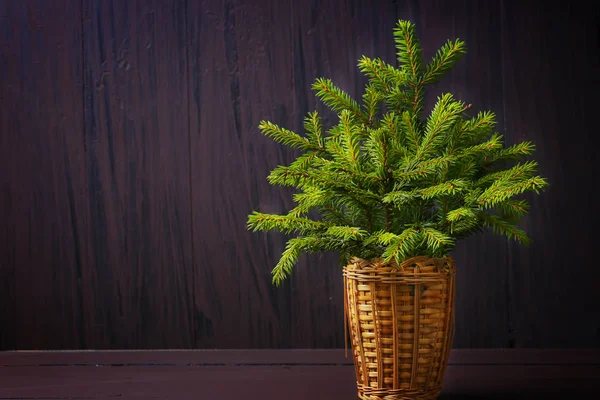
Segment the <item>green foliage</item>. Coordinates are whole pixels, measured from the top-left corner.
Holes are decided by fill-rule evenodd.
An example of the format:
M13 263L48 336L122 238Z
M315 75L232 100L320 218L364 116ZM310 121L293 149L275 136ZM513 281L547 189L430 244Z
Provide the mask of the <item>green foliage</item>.
M424 84L436 83L443 75L455 65L466 52L466 48L465 43L457 39L453 42L450 40L439 49L437 53L428 65L427 64L426 70L422 77L422 80Z
M527 192L539 192L547 187L547 181L538 175L536 161L513 162L533 153L535 146L527 141L504 148L502 135L494 132L495 115L488 110L469 117L470 105L456 99L450 94L441 94L429 115L423 115L423 102L426 85L436 82L455 65L466 51L465 44L459 40L449 41L441 47L430 62L424 66L420 46L412 22L400 21L393 32L400 66L396 67L376 58L361 57L357 65L369 80L360 104L328 79L320 78L312 85L318 98L339 115L339 122L324 132L318 112L309 112L304 121L305 134L301 135L264 120L259 124L261 132L279 143L301 151L299 157L289 165L276 167L267 178L270 184L295 187L300 191L294 195L295 207L285 215L264 214L255 211L248 217L248 228L254 231L276 231L296 235L289 240L280 260L273 270L273 283L278 284L289 275L302 253L337 251L345 262L352 256L367 258L378 257L399 262L416 255L439 257L449 254L458 240L488 229L524 244L529 244L529 237L516 225L529 210L528 202L517 197Z

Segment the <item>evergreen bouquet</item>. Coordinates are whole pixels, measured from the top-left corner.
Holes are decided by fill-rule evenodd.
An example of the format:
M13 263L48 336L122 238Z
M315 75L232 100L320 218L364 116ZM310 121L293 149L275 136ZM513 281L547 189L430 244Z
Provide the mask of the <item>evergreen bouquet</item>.
M518 222L529 210L528 202L518 196L528 191L539 192L548 185L546 180L535 174L538 166L535 161L518 161L534 151L534 145L529 140L505 148L502 135L494 132L495 116L490 110L468 115L470 106L448 94L441 94L428 116L424 115L425 87L443 77L466 52L465 43L457 39L444 44L427 65L423 64L420 46L412 22L400 20L393 32L399 66L393 66L378 58L362 57L358 62L359 70L369 78L360 104L328 79L318 78L312 87L320 100L338 114L340 122L326 131L317 112L309 112L304 121L305 135L300 135L266 120L258 125L262 133L279 143L301 151L301 155L288 166L279 166L270 173L267 180L274 185L292 186L300 190L294 196L295 207L285 215L266 214L255 211L248 217L248 228L254 231L276 230L296 236L290 238L280 260L272 271L274 284L278 284L290 274L300 255L305 252L338 251L343 266L355 255L365 259L378 258L399 263L413 256L441 257L449 254L459 239L488 229L524 244L530 241L526 233L517 227Z

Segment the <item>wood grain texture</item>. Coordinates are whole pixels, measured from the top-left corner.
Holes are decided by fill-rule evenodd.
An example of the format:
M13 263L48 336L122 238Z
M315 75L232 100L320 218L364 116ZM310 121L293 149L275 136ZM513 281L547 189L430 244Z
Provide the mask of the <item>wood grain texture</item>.
M162 399L193 400L200 398L213 398L223 400L236 400L242 398L250 400L277 400L284 396L290 400L303 400L309 398L314 400L347 399L357 398L354 366L274 366L166 367L162 366L142 367L74 367L10 367L0 378L0 395L9 399L65 399L108 400L123 398L135 400ZM445 373L443 391L438 400L492 399L503 400L528 400L574 398L592 398L600 387L597 377L600 372L600 366L551 366L449 366Z
M503 132L503 124L500 34L501 36L500 2L447 1L407 2L399 8L398 19L410 19L415 22L418 36L421 40L424 61L428 62L447 40L459 38L466 43L467 53L451 72L427 90L425 111L429 113L440 95L450 92L457 99L473 105L468 114L475 116L478 112L490 110L496 114L499 122L496 128L499 132ZM487 233L471 237L459 242L452 253L457 265L456 287L456 331L453 348L509 347L509 328L507 289L507 243L504 237Z
M138 348L191 347L194 342L194 327L190 324L193 295L190 191L189 186L189 157L187 113L187 76L185 14L185 1L100 1L84 0L85 95L89 212L91 241L84 279L86 291L85 308L85 333L88 346L92 348Z
M53 351L8 351L0 352L0 367L27 366L156 366L218 366L295 365L354 365L351 355L346 359L344 349L244 349L240 350L230 349L195 349L193 350L117 350ZM600 365L600 349L549 349L498 348L494 349L451 349L448 365Z
M231 399L278 399L284 394L287 399L323 399L356 397L356 386L354 366L343 359L343 350L247 350L201 351L157 351L37 352L0 352L0 397L5 398L67 398L106 399L120 398L135 399L187 399L208 398ZM591 398L599 387L599 351L515 349L476 350L452 350L449 364L444 377L442 399L488 399Z
M439 94L447 91L473 105L473 111L493 110L508 144L523 140L535 141L541 174L548 177L552 187L540 196L529 196L533 209L522 225L534 240L529 249L491 234L463 240L453 253L458 267L455 348L499 347L600 347L600 314L597 308L599 270L591 259L598 222L596 210L598 159L592 140L599 61L598 6L579 4L555 5L531 1L509 2L386 0L381 1L171 0L100 1L94 0L0 0L0 349L133 348L338 348L343 346L342 272L335 254L303 257L291 279L278 288L271 287L270 272L284 249L286 237L277 233L257 234L246 231L246 216L253 210L282 214L292 208L292 190L270 186L265 178L275 166L291 162L296 154L263 137L256 127L264 118L300 133L306 111L322 111L326 128L338 121L315 97L309 87L318 76L330 78L354 97L360 97L366 81L355 65L361 54L395 63L392 31L399 18L415 21L426 60L450 37L466 40L468 53L451 75L430 89L426 103L429 110Z
M50 3L40 0L1 1L0 11L0 349L78 348L83 345L82 331L81 282L85 239L85 182L83 149L84 145L82 108L81 11L80 4L65 0Z
M207 2L189 12L193 20L188 23L192 40L190 62L191 91L192 177L196 265L196 322L198 347L338 347L343 344L342 319L342 291L338 260L331 255L303 258L289 281L277 289L271 288L269 271L277 263L285 244L285 236L272 233L261 235L247 233L245 229L246 214L255 209L265 212L284 213L291 208L291 190L270 187L264 178L276 165L290 163L294 154L260 135L256 127L263 118L298 132L307 111L317 109L323 113L325 127L335 123L334 116L316 101L309 85L318 77L327 77L356 98L361 95L366 80L355 65L361 54L395 63L395 49L391 32L399 18L415 20L421 32L425 57L429 58L452 35L473 42L473 50L459 72L435 87L428 99L430 109L438 94L449 90L483 110L490 108L502 113L499 39L500 29L499 6L474 8L471 3L459 6L441 2L380 2L374 7L363 2L319 3L270 2L257 0L240 2ZM487 235L463 242L454 253L461 268L458 280L458 330L455 341L457 347L508 347L506 272L506 239ZM471 14L483 15L480 23L469 23ZM222 335L218 332L241 332Z
M596 347L600 345L600 319L598 285L600 274L593 257L600 220L595 210L600 192L597 185L600 169L595 145L597 126L594 120L600 80L598 76L600 39L598 32L600 8L589 3L573 3L564 7L554 4L543 5L532 1L503 3L503 58L504 96L507 137L511 143L531 139L537 146L536 158L540 165L540 173L547 177L551 187L541 196L528 196L532 210L522 225L534 240L529 249L511 242L509 249L510 282L516 347Z
M361 53L388 52L393 49L391 31L395 22L393 3L385 2L378 8L366 7L359 2L340 3L277 1L212 1L189 4L191 103L192 182L194 214L197 347L243 348L248 347L339 347L343 345L342 280L337 258L331 254L303 258L289 281L278 288L272 288L270 272L284 249L285 237L276 233L252 234L246 230L247 215L255 208L263 212L284 213L292 207L290 190L270 187L265 178L277 165L292 162L294 154L262 136L257 127L261 120L266 119L299 132L306 112L319 107L309 87L318 76L335 78L342 88L356 96L358 72L356 62ZM329 112L325 125L333 123Z

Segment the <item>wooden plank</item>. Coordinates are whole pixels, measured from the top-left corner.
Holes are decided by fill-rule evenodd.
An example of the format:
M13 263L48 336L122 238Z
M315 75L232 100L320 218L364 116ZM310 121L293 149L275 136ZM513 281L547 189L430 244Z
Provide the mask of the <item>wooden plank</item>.
M353 98L360 102L368 79L358 70L357 63L362 55L394 59L393 28L396 22L394 15L396 6L395 1L379 1L376 8L363 1L356 0L332 2L314 0L301 3L291 1L292 6L289 17L290 41L286 49L271 39L273 57L279 54L282 59L289 59L288 75L283 75L286 65L274 66L271 73L274 77L293 80L291 93L274 78L268 83L264 78L266 94L277 108L273 110L256 108L252 110L255 119L262 118L273 121L297 132L304 133L303 122L307 112L317 110L323 118L322 123L325 130L340 122L338 117L319 101L311 87L315 80L321 77L330 79ZM343 283L340 263L335 255L328 253L323 255L307 256L301 260L290 279L283 287L288 292L289 312L281 325L291 328L292 346L298 348L342 347L344 343L343 320ZM272 193L281 193L281 188L272 188L262 190L255 206L260 209L269 204ZM272 248L265 261L271 267L277 263L283 248ZM266 150L280 146L265 138L260 138L260 144ZM261 174L265 174L276 166L271 160ZM256 184L260 188L269 188L264 179ZM290 209L295 205L286 200L284 212ZM284 160L290 162L292 153L288 152ZM284 199L289 200L288 193L283 192ZM266 68L262 73L269 76Z
M454 253L458 265L457 332L454 347L517 347L598 346L600 312L593 305L597 303L598 269L586 261L598 222L593 210L597 189L589 185L599 172L590 133L594 90L599 86L593 69L598 62L598 38L593 23L598 8L568 5L563 22L555 27L554 20L563 20L563 10L530 2L479 6L474 2L381 2L371 8L364 1L59 2L56 8L38 0L0 3L0 349L53 348L233 347L341 347L342 333L342 285L336 258L330 254L302 259L292 280L279 289L271 288L269 271L281 254L285 237L251 234L244 227L247 213L256 208L266 212L285 212L290 206L291 191L270 187L263 177L277 164L289 162L294 154L280 149L255 129L261 118L298 130L305 111L319 107L308 87L318 75L332 78L353 95L360 94L361 78L354 64L361 53L394 61L391 32L397 17L415 19L427 56L447 38L457 36L467 41L470 53L447 83L434 89L452 91L482 109L497 110L499 81L505 97L500 127L509 143L525 139L536 141L542 172L553 185L545 195L533 198L533 214L524 222L534 241L530 249L511 244L506 254L503 239L494 236L467 239ZM188 157L187 106L191 107L191 160ZM190 205L189 162L191 162L192 207ZM501 35L498 34L498 16L503 18ZM510 281L503 266L510 265ZM82 77L82 58L85 58L85 76Z
M445 93L452 93L455 98L473 106L469 114L475 116L478 112L490 110L496 113L498 122L497 130L502 131L503 123L500 37L501 26L499 2L462 2L448 1L411 1L398 3L398 19L412 19L416 26L417 33L421 41L424 62L428 62L446 41L458 38L466 42L467 53L452 71L438 82L427 89L425 110L428 115L438 98ZM456 332L453 344L454 348L500 348L509 346L509 324L507 290L507 271L508 265L506 239L490 232L459 241L452 254L457 266L456 287Z
M534 240L529 248L510 243L510 278L516 347L596 347L600 342L600 314L597 284L600 280L600 271L589 256L597 244L594 233L600 225L598 215L594 210L600 193L597 184L600 168L595 150L595 103L600 82L596 72L600 54L597 27L598 3L574 3L565 8L558 5L526 1L522 2L503 2L503 64L506 126L508 142L531 140L538 146L535 158L540 163L540 174L548 178L551 187L540 196L527 196L532 210L522 225Z
M222 1L208 1L188 3L187 21L189 44L189 67L190 84L188 88L190 105L191 186L192 190L195 273L194 277L195 309L193 322L196 329L196 347L251 347L251 324L255 321L259 330L263 324L258 314L272 314L272 302L267 291L261 302L257 302L258 295L265 286L264 280L257 277L250 265L256 252L247 248L240 235L244 234L245 222L243 214L249 211L247 204L248 192L247 169L242 166L247 153L243 148L239 111L240 107L248 107L245 102L240 105L238 47L235 24L240 17L234 3ZM264 326L265 330L259 336L267 341L272 337L271 328ZM257 296L250 298L248 292L253 292Z
M0 6L0 262L0 349L58 349L79 348L85 343L81 334L82 308L81 281L86 239L85 194L81 34L81 8L79 2L64 0L49 2L38 0L4 1Z
M247 216L253 209L273 213L284 213L292 208L290 189L271 187L265 178L277 165L291 162L295 153L285 150L260 134L257 127L260 120L271 120L289 129L298 130L307 111L316 108L316 100L309 87L318 76L326 76L335 80L353 95L357 94L359 72L355 64L361 53L380 49L393 54L393 2L383 2L380 7L367 7L358 2L304 2L265 0L244 2L228 1L189 2L188 25L190 44L190 107L192 162L192 194L194 209L195 276L197 347L241 348L290 347L340 347L343 343L343 308L341 268L333 254L303 258L297 267L291 280L278 288L272 288L270 272L284 250L285 236L274 233L259 235L246 231ZM334 121L326 119L326 127Z
M313 365L352 364L352 358L345 359L343 350L336 349L310 350L258 350L205 350L121 351L45 352L18 351L14 352L0 352L0 365L6 366L45 365L113 365L117 364L128 365L152 364L157 365L295 365Z
M194 344L194 329L192 325L193 287L188 135L185 3L177 0L133 2L84 0L85 96L87 152L87 172L89 179L91 243L84 284L86 289L85 324L87 348L189 348Z
M356 385L353 366L266 366L256 367L20 367L2 368L0 375L0 395L4 398L61 398L106 399L120 398L135 399L175 399L182 400L203 398L228 399L279 399L283 395L289 400L311 399L356 398ZM599 366L559 366L450 366L446 371L441 399L487 398L526 399L588 396L600 389Z
M343 349L299 350L199 350L85 351L22 351L0 352L0 366L9 366L108 365L169 365L173 366L242 365L352 365L352 358L345 359ZM600 349L452 349L448 365L600 365Z

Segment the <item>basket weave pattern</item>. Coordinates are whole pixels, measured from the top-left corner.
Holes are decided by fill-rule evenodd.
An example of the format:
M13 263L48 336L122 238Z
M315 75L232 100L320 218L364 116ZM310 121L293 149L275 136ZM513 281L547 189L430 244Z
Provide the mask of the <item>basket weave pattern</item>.
M454 334L454 277L456 270L452 257L440 258L414 257L399 265L393 262L385 264L382 259L366 260L354 257L344 269L345 311L350 333L359 397L364 400L425 400L436 399L441 391L441 386Z

